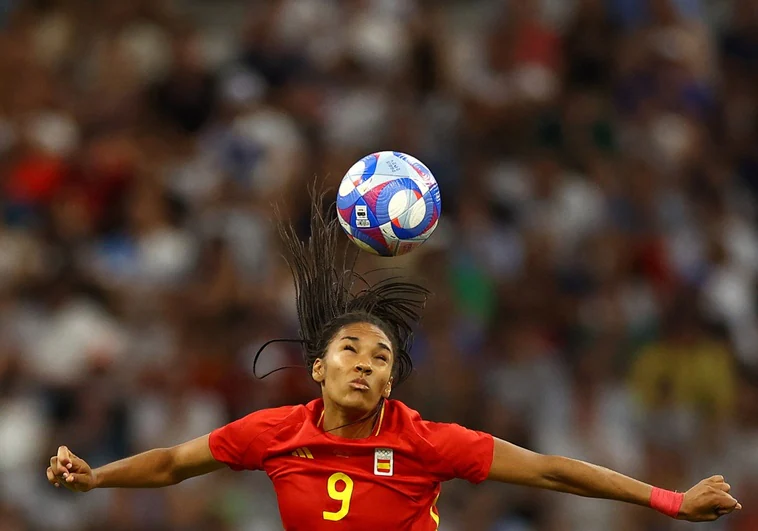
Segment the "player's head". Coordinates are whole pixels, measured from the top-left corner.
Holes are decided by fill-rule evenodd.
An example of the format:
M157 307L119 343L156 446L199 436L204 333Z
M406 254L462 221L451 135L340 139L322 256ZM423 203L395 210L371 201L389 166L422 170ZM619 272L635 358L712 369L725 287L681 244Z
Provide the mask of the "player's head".
M327 341L323 352L312 361L311 375L314 380L321 385L324 398L342 407L362 412L367 412L376 407L380 400L390 396L395 375L399 372L396 352L400 351L389 327L379 319L361 311L338 318L322 336Z
M327 222L321 209L322 197L312 194L311 237L302 243L291 224L280 224L280 234L288 252L287 257L295 283L300 330L306 365L315 381L321 385L324 397L342 407L368 411L389 395L391 388L406 379L412 371L412 362L409 353L413 336L413 326L419 321L428 291L419 285L394 278L384 280L372 285L350 268L335 266L341 230L336 219ZM364 379L369 389L363 389L354 381ZM362 289L354 290L357 282Z

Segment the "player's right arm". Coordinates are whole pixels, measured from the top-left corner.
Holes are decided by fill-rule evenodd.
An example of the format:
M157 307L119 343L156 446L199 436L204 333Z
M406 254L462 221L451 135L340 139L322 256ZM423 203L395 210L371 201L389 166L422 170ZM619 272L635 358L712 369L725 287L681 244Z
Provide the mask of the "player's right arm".
M154 449L104 466L93 470L85 461L74 454L65 446L60 447L56 456L52 457L47 472L48 481L57 486L64 486L72 490L85 492L95 488L157 488L173 485L189 478L205 474L227 466L234 470L260 470L272 437L278 430L287 425L293 411L303 412L304 408L300 406L259 410L196 439L170 448Z
M153 449L106 465L93 470L85 461L77 456L65 446L59 447L57 454L51 458L47 473L48 481L57 487L64 486L71 490L84 492L97 488L157 488L173 485L189 478L209 473L226 466L213 457L209 443L209 434L170 448Z

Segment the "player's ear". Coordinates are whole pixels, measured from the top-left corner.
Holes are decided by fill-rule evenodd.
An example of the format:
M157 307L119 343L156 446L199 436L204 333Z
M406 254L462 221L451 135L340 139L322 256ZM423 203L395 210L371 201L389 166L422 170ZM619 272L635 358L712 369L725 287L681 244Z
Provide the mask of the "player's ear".
M320 384L324 382L325 378L325 366L323 358L317 358L314 362L312 369L312 376L313 380Z
M391 393L393 380L391 377L390 379L387 383L383 391L382 396L386 399L388 399Z

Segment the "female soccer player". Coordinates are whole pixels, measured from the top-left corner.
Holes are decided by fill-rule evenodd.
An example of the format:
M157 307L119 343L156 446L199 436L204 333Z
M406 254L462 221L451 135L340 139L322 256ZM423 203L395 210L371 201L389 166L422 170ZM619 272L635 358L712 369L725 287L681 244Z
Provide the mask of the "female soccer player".
M478 484L486 479L649 506L669 516L690 521L710 521L741 508L721 475L705 479L683 494L659 489L599 466L567 458L537 454L486 434L455 425L426 421L403 403L389 399L392 388L408 376L412 367L408 352L412 341L412 326L418 321L427 293L422 286L390 279L354 293L353 284L359 277L350 270L342 271L335 267L339 229L336 221L326 222L315 198L312 213L312 234L307 244L301 243L291 226L280 225L297 291L297 304L305 362L323 397L307 404L257 411L199 438L171 448L155 449L94 469L62 445L46 470L49 483L82 492L97 488L138 488L165 487L227 466L235 470L265 470L275 486L283 526L288 530L437 530L440 518L435 506L443 481L459 477Z

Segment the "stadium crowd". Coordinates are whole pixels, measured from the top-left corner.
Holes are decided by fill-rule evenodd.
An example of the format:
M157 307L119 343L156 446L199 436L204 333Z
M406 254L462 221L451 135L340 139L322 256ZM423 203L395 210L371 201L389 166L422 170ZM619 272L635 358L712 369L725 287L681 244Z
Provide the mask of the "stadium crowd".
M396 149L416 155L433 170L442 190L443 220L429 243L401 259L360 258L365 270L390 266L421 279L434 291L413 351L418 373L394 394L431 420L459 422L543 453L557 453L602 464L665 488L681 490L712 474L725 474L745 510L701 529L737 531L758 530L758 230L758 2L751 0L364 0L165 0L1 0L0 13L0 531L266 531L280 528L273 490L264 474L221 472L160 491L94 491L84 495L53 489L45 480L46 461L62 443L95 466L143 450L189 440L259 408L309 400L318 393L305 371L292 368L258 381L252 374L252 355L267 338L296 336L292 289L273 223L273 202L307 226L307 186L318 175L334 185L353 162L373 150ZM442 488L441 531L660 531L690 528L650 510L499 485L452 483ZM262 357L261 372L298 361L298 350L275 345Z

